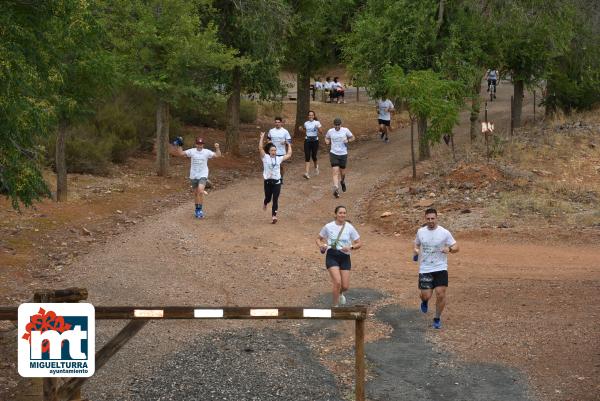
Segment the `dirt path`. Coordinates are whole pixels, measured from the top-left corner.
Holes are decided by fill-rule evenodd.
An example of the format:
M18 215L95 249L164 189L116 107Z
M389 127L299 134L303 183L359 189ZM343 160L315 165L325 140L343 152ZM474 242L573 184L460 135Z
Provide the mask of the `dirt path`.
M577 249L474 241L462 242L463 251L451 259L452 296L444 330L438 335L425 328L430 323L411 313L417 308L415 284L416 270L409 257L412 232L401 233L401 237L389 237L378 234L373 226L357 219L373 185L407 165L409 160L409 130L395 131L391 143L387 145L375 140L352 144L350 150L347 193L337 201L330 193L330 174L325 154L321 155L322 174L308 181L302 178L301 150L297 145L293 164L288 168L280 202L280 223L270 225L269 213L261 211L262 181L258 168L254 179L246 179L210 194L205 201L206 218L201 221L193 220L191 202L144 222L105 245L99 246L65 270L64 286L76 285L89 288L91 302L97 305L269 305L288 306L309 305L330 290L321 255L314 245L314 238L323 224L331 220L334 206L345 204L366 245L353 256L352 286L375 289L387 294L386 303L398 306L407 313L382 312L381 319L396 329L404 324L419 330L419 336L435 337L424 342L428 352L413 380L424 380L418 387L426 387L430 365L440 355L432 350L445 344L461 344L461 336L477 335L478 326L470 317L470 310L478 308L476 296L491 297L508 294L493 292L508 282L543 279L560 281L565 274L568 279L585 274L596 279L584 288L586 294L598 280L598 269L593 267L600 256L598 249ZM164 358L187 347L194 338L219 331L249 327L268 327L268 323L226 322L183 322L175 324L153 323L97 373L84 390L91 399L129 399L131 394L128 384L133 376L144 377ZM484 388L492 394L487 398L474 397L468 399L503 399L501 394L519 394L514 399L526 399L527 376L515 371L520 381L507 380ZM448 395L445 399L462 400L464 392L443 390L456 385L453 379L437 382L437 391L417 393L428 399L438 399L440 393ZM386 366L374 344L368 354L372 369L381 378L402 372ZM499 100L490 107L490 118L507 114L508 85L499 86ZM386 392L376 379L368 388L372 400L393 400L395 392ZM102 322L98 326L98 344L102 343L122 325ZM465 382L477 388L477 370L464 369ZM553 391L534 376L535 392L546 395ZM458 142L467 140L467 124L458 131ZM543 274L549 263L563 268L554 270L551 277ZM491 328L485 332L496 339L502 337ZM502 356L491 355L489 362L505 361ZM343 344L348 350L353 340L349 336ZM507 317L484 310L498 320ZM340 330L351 333L348 327L342 325ZM480 394L478 389L467 394ZM290 326L276 323L278 328ZM385 353L395 352L392 346ZM457 356L443 356L455 360ZM467 290L473 285L474 293ZM465 327L464 320L472 323Z

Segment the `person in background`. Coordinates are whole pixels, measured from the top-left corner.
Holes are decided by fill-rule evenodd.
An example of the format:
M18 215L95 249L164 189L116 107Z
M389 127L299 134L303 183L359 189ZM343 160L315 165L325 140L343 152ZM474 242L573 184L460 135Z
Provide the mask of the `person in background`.
M261 159L263 163L264 195L263 210L266 210L268 204L272 202L272 223L275 224L277 222L278 200L281 190L281 163L291 157L292 153L292 148L290 144L287 148L287 153L283 156L277 156L277 147L272 143L264 144L264 139L265 133L261 132L258 146Z
M190 172L190 179L191 185L194 191L195 203L195 217L201 220L204 216L203 204L204 190L208 180L209 169L207 164L209 159L222 156L219 144L215 142L215 152L204 148L204 140L199 136L195 141L195 148L191 148L184 151L182 148L182 141L179 139L169 147L169 153L174 156L181 157L186 157L191 159Z
M275 146L277 151L276 155L281 157L285 156L287 152L286 150L288 146L291 146L292 140L291 136L287 129L283 128L283 121L281 117L275 117L274 121L275 127L270 129L268 133L268 138ZM280 179L282 185L283 181L284 170L282 165L280 169L281 175Z
M327 145L331 145L330 152L330 161L332 169L333 181L333 193L334 197L339 198L340 196L338 184L341 185L342 192L346 192L345 171L347 165L348 149L347 144L355 140L355 138L349 129L341 126L342 120L338 117L333 120L334 128L329 129L325 137L325 142Z
M309 171L310 169L310 162L312 158L315 170L315 175L319 175L319 169L317 160L319 145L319 134L323 135L322 126L316 117L315 112L311 110L308 113L308 119L303 126L298 127L300 132L304 132L305 134L304 150L305 156L305 172L302 176L306 179L310 179Z

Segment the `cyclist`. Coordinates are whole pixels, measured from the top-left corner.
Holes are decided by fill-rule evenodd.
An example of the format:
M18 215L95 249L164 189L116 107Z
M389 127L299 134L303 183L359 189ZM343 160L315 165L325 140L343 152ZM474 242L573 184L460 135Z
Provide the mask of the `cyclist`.
M492 91L493 97L494 98L496 98L496 87L498 82L499 74L497 70L495 69L491 69L486 72L486 77L488 84L487 92L488 92Z

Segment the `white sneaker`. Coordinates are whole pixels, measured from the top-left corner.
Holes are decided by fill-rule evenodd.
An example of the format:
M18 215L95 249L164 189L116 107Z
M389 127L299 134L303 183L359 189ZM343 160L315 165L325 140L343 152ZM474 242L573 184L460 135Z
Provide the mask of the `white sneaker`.
M340 294L339 299L339 304L341 305L345 305L346 303L346 299L344 295L342 294Z
M319 169L318 165L315 169L315 175L318 176L319 174Z

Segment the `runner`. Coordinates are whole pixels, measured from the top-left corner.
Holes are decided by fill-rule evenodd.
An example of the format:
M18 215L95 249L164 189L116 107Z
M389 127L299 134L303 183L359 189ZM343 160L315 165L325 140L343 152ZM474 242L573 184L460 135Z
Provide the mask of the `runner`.
M207 162L210 158L222 156L219 144L215 142L215 152L204 148L204 142L201 137L197 137L195 143L197 147L184 150L182 148L183 142L179 139L169 147L169 151L172 155L180 157L187 157L191 159L190 174L191 185L194 191L195 203L195 217L200 219L204 217L203 205L204 191L208 178L209 171Z
M272 143L264 144L264 139L265 133L261 132L258 146L261 159L263 163L263 168L264 188L265 198L263 204L263 210L266 210L268 204L272 201L272 222L274 225L277 221L278 201L281 189L281 163L291 157L292 153L292 149L291 144L288 145L287 152L284 156L277 156L276 146Z
M382 99L378 99L376 107L378 114L378 121L380 137L382 139L387 143L389 142L388 132L391 128L391 114L394 110L394 105L390 100L386 98L385 100Z
M304 151L305 155L305 172L302 176L306 179L310 179L309 171L311 158L313 162L315 170L315 175L319 175L319 169L317 161L317 158L319 146L319 134L323 134L321 124L316 117L315 112L311 110L308 113L308 121L305 122L303 126L299 126L299 130L305 133Z
M286 155L286 145L291 146L292 140L290 134L287 129L283 128L283 122L281 117L275 117L275 127L270 129L268 133L268 137L273 144L275 145L277 150L276 155L282 157ZM284 171L283 164L280 167L281 178L280 179L282 186L283 182Z
M333 289L332 292L332 305L335 307L346 304L346 299L343 293L349 289L350 281L351 258L350 257L351 250L357 250L362 246L359 234L351 223L346 220L347 211L345 206L337 206L334 212L335 216L335 220L325 225L321 230L316 240L317 245L320 249L321 253L326 253L325 263L331 279Z
M417 261L420 257L419 278L419 284L421 303L421 311L426 314L428 310L428 303L434 291L436 295L436 309L435 316L433 320L433 326L436 330L441 328L441 315L446 304L446 292L448 285L448 272L447 255L450 253L455 253L459 251L457 243L449 231L437 224L437 210L430 208L425 211L426 225L419 229L415 238L413 260Z
M333 177L333 193L334 197L338 198L340 197L338 184L340 184L343 192L346 192L345 171L347 163L347 154L348 156L347 143L356 140L348 128L341 127L342 122L340 118L338 117L334 119L334 128L329 129L325 137L325 142L327 145L331 144L330 155L330 162L332 167Z

